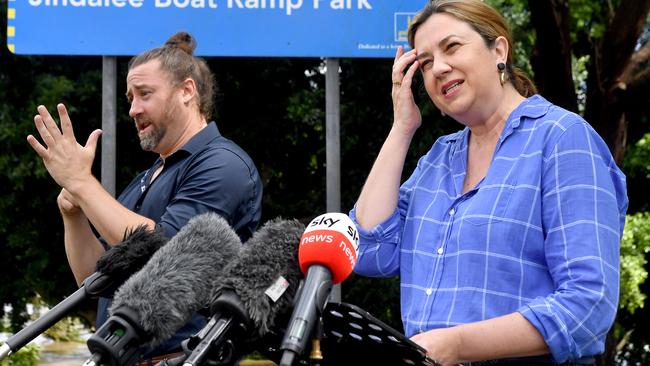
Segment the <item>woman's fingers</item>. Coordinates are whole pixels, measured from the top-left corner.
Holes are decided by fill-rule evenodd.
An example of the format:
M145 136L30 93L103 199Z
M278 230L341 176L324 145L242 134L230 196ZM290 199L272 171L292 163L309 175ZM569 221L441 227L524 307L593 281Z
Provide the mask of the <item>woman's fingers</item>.
M409 88L411 87L413 78L415 74L419 67L419 61L415 60L408 69L402 80L402 85Z
M392 82L393 86L399 87L402 83L404 78L404 73L409 67L416 59L417 55L415 49L404 53L398 50L392 71Z

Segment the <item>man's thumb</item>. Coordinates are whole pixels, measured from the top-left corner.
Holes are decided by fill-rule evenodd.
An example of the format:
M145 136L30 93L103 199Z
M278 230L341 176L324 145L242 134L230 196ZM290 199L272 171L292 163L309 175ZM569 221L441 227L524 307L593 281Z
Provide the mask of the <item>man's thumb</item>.
M95 129L90 135L87 140L85 147L92 150L93 152L96 151L97 143L102 133L102 129Z

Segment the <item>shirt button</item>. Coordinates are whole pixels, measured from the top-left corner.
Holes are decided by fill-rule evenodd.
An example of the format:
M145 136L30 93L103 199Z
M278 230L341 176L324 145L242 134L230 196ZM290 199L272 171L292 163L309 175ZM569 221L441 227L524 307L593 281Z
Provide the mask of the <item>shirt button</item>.
M427 296L428 296L432 294L432 290L433 289L430 288L426 289L426 292Z
M444 254L442 253L444 252L442 247L440 247L439 249L438 247L437 253L440 255Z
M455 209L453 208L451 209L450 209L448 213L449 213L450 216L453 216L455 213Z

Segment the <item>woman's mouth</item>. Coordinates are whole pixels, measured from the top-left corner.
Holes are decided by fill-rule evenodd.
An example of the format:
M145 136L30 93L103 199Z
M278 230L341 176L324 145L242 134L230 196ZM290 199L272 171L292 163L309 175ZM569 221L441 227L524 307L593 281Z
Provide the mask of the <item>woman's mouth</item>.
M462 80L456 80L445 84L442 88L442 94L446 96L448 96L452 94L457 90L459 89L460 85L461 85L465 82Z

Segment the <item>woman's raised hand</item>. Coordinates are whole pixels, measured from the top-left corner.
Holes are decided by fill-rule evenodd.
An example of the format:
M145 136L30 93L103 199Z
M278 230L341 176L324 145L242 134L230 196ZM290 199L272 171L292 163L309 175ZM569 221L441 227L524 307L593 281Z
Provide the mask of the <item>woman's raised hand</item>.
M413 134L417 128L421 125L422 119L420 111L414 100L412 89L412 83L414 75L419 66L419 61L415 60L418 52L414 49L405 53L403 47L400 46L397 50L392 70L392 95L394 114L394 121L393 128L399 129L403 132L409 134Z

